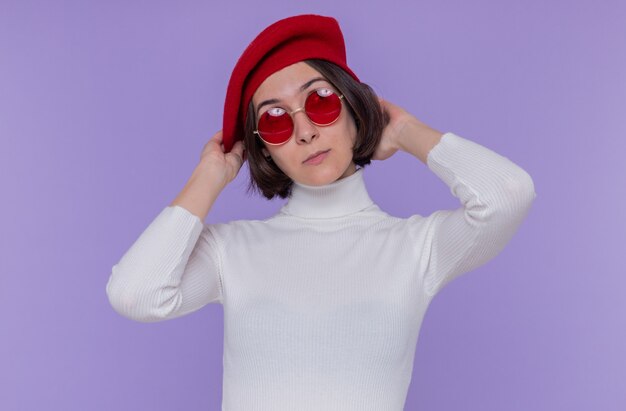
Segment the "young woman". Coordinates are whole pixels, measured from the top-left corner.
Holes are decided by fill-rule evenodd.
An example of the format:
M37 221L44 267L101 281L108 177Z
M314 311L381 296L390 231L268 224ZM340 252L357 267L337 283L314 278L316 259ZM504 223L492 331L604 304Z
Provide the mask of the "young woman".
M106 290L114 310L133 320L148 322L180 317L211 303L224 304L224 357L223 410L403 410L412 373L414 354L422 319L431 300L450 280L489 261L503 249L526 216L535 197L533 181L525 171L505 157L451 132L441 133L394 104L380 99L346 66L344 41L337 21L329 17L306 15L285 18L268 27L248 46L234 68L227 92L223 128L205 146L199 163L183 190L154 220L113 268ZM390 216L370 200L363 179L363 168L374 160L385 160L400 150L411 154L433 171L462 203L457 210L439 210L426 217L416 214L407 219ZM289 200L274 216L265 220L240 220L217 224L203 222L222 189L235 178L245 160L250 166L250 186L267 198L282 197Z

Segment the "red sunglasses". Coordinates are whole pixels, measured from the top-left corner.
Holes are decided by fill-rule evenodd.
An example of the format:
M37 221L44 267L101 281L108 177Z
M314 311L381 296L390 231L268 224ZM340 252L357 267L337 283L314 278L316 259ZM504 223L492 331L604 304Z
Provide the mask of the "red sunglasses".
M273 107L263 113L259 119L257 125L257 130L253 131L267 144L272 145L281 145L289 141L293 133L293 129L294 125L292 117L296 112L304 110L304 111L312 123L318 126L327 126L333 124L339 117L341 112L343 95L338 95L328 88L319 88L309 93L305 101L305 107L289 112L282 108L278 107Z

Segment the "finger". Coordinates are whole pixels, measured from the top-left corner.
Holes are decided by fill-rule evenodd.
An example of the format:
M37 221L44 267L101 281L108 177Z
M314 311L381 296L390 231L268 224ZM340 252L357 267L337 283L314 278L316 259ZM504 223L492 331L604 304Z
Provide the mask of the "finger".
M243 164L244 160L243 160L242 156L238 155L240 154L234 153L231 152L237 159L240 164Z
M232 148L231 152L233 152L237 154L243 158L244 146L243 142L241 140L237 140L239 141L235 142Z
M214 140L221 144L223 139L223 135L222 130L218 130L220 131L216 132L212 138L212 140Z
M223 146L222 139L223 135L221 130L216 133L209 139L205 145L205 149L209 146L216 146L215 150L218 150L222 152L224 151Z
M243 144L240 140L234 144L234 145L230 153L231 153L237 157L242 165L245 161L245 152Z
M378 99L380 107L384 110L388 108L390 104L385 100L384 99L384 98L379 96Z
M238 140L234 145L232 151L236 153L241 156L243 162L245 162L247 158L247 151L244 143L242 140Z

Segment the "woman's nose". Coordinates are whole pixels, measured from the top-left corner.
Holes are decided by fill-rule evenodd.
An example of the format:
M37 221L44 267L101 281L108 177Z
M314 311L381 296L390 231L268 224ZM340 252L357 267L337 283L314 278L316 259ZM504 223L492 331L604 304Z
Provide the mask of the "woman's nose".
M318 136L318 131L316 127L310 120L304 111L297 110L292 116L294 123L294 130L297 143L301 144L304 143L309 143Z

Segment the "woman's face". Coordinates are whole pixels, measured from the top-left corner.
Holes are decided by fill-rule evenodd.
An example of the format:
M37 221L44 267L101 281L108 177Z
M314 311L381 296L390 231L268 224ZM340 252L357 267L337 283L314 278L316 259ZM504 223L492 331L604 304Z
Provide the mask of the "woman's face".
M349 112L344 97L340 117L329 126L317 126L310 121L304 111L298 111L292 115L294 126L292 135L289 141L279 146L264 144L263 152L265 156L270 155L275 164L291 179L302 184L316 186L325 185L352 174L357 170L353 160L353 148L356 138L356 127L353 119ZM319 88L329 88L337 94L341 94L317 71L304 62L298 62L274 73L264 80L253 95L252 101L258 118L266 111L278 107L290 112L304 106L307 95L312 91ZM328 151L311 162L305 162L311 155L321 151ZM279 103L259 105L269 99L277 99ZM311 83L304 91L300 87L317 78L321 79Z

